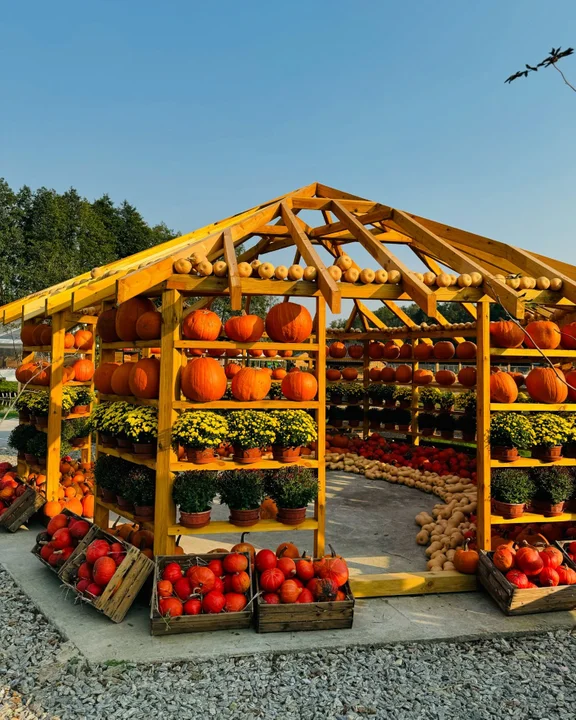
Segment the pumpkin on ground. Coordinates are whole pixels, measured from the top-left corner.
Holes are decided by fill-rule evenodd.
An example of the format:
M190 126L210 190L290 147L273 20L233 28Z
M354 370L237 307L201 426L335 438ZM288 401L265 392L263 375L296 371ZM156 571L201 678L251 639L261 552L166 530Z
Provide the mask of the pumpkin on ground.
M305 307L295 303L287 302L275 304L268 312L265 325L268 336L275 342L300 343L308 339L312 331L313 322L309 311Z
M199 309L191 312L186 316L182 322L182 333L185 338L192 340L214 341L219 337L222 327L220 319L215 313L207 309Z
M531 398L540 403L562 403L568 398L568 388L564 381L561 371L549 367L533 368L526 377L525 381L528 392Z
M132 368L135 363L131 362L124 362L115 369L112 373L110 381L110 384L113 394L124 396L127 396L131 394L129 379Z
M137 296L119 305L115 317L115 328L118 339L126 341L134 341L138 339L136 329L136 325L139 317L146 312L154 311L155 307L153 303L150 299Z
M467 574L474 574L476 573L479 560L479 555L477 551L468 549L467 545L463 548L457 549L453 561L455 569L459 572Z
M345 345L341 342L335 341L329 346L328 351L331 358L337 359L345 358L347 350Z
M315 376L310 373L298 371L288 373L282 380L281 388L282 392L287 399L300 402L312 400L315 398L318 391L318 384Z
M119 363L111 362L107 362L99 366L94 373L94 386L97 391L104 394L112 394L113 392L111 381L112 380L112 376L115 371L120 365Z
M495 347L502 348L517 348L521 346L524 341L525 337L523 330L515 322L502 320L501 321L491 322L489 328L491 339Z
M518 396L518 388L513 378L507 372L499 372L490 375L490 398L491 402L500 403L514 403Z
M136 323L136 333L141 340L152 340L159 339L161 335L162 313L157 311L150 311L142 314L138 319Z
M477 371L475 367L462 367L458 374L458 380L463 386L468 387L472 387L476 385L477 379Z
M227 387L227 383L226 376L222 367L217 360L208 357L202 358L191 359L181 372L181 386L183 394L189 399L196 402L207 402L219 400L223 397Z
M148 399L157 398L159 392L160 370L160 361L156 357L144 358L133 364L129 377L129 386L132 395L139 398Z
M224 329L227 336L235 342L255 342L261 339L264 332L264 322L258 315L243 315L230 318L225 324Z
M254 368L244 367L233 377L231 385L231 391L234 398L242 402L263 400L271 388L271 377L265 370Z
M116 317L117 311L114 307L101 313L98 317L96 328L96 333L100 336L102 341L107 343L110 342L115 342L119 340L116 330Z
M525 342L527 347L531 348L548 349L556 349L560 344L561 338L560 329L556 323L549 321L532 321L525 327L526 335Z

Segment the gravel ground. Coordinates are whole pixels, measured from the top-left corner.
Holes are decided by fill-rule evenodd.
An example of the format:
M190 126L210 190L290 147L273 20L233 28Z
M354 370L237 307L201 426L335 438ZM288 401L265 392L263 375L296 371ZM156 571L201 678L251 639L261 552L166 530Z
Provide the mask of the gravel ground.
M573 717L576 700L576 639L568 632L468 643L435 643L352 648L287 655L266 655L205 662L89 665L70 642L66 642L28 600L4 569L0 569L0 719L39 720L56 717L64 720L150 718L182 720L208 717L250 720L258 718L290 720L356 720L369 717L402 720L474 720L514 718L525 720L552 720ZM190 651L193 655L194 638L190 636Z

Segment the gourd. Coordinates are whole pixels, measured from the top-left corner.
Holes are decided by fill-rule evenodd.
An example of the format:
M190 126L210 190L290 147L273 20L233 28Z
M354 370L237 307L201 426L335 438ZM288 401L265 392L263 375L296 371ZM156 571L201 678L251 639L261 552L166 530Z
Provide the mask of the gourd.
M215 276L220 277L226 277L228 271L228 267L226 261L219 260L213 264L213 271Z
M375 271L375 273L374 282L378 284L384 284L388 282L388 274L386 270L382 269L379 269Z
M265 279L269 279L273 277L275 273L275 267L270 263L262 263L258 268L258 274L260 278Z
M274 274L275 278L279 280L285 280L288 276L288 269L285 265L281 265L276 267Z
M369 268L364 268L360 273L360 281L365 284L369 284L375 281L375 272Z
M336 265L332 265L327 268L328 272L333 279L337 282L341 281L342 275L342 270Z
M304 269L303 278L305 281L312 282L316 280L317 275L317 271L315 267L311 266L308 266Z
M388 273L388 282L391 284L398 284L402 281L402 276L400 272L396 270L390 270Z
M472 284L472 277L468 274L460 274L457 280L457 283L459 287L470 287Z
M213 271L213 267L211 263L206 259L195 266L196 272L200 275L206 277L212 275Z
M479 287L482 285L483 281L483 276L481 273L477 272L471 272L470 275L472 282L472 287Z
M173 269L175 273L180 274L189 274L192 269L192 264L189 260L184 258L181 258L176 260L173 264Z
M546 290L550 288L550 281L547 277L543 276L541 276L536 279L536 287L541 290Z
M250 264L246 262L240 262L237 267L238 275L242 278L249 278L252 274L252 268Z
M359 278L360 272L355 268L352 267L345 271L343 277L344 281L351 283L355 283Z
M344 254L336 259L335 264L343 273L349 269L353 266L353 261L348 255Z
M300 265L294 264L288 268L288 276L290 280L295 281L301 280L303 276L303 269Z
M436 285L439 287L449 287L452 283L450 275L446 273L442 273L436 276Z
M423 283L428 286L433 286L436 282L436 274L430 271L423 273Z

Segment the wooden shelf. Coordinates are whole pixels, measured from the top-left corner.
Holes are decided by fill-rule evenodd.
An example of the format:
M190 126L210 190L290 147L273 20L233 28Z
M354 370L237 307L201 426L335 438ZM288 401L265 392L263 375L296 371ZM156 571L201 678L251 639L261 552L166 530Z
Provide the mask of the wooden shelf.
M155 459L148 459L142 458L135 454L127 452L126 450L113 447L105 447L98 443L97 448L99 453L106 454L121 458L133 463L143 465L155 470L156 464Z
M562 458L554 462L545 462L541 461L536 458L527 458L521 457L513 462L504 462L492 459L490 462L490 467L507 468L521 467L568 466L576 466L576 458Z
M51 353L52 349L51 344L47 346L32 346L22 348L26 352L36 352ZM75 348L65 348L64 351L65 354L73 354L94 355L94 347L88 350L83 350Z
M187 535L199 535L241 533L245 531L254 532L282 532L289 534L294 531L311 530L316 530L318 527L318 521L313 518L306 518L302 524L295 526L287 525L271 519L265 520L259 520L257 524L247 527L240 527L227 521L212 521L205 527L198 529L187 528L181 525L173 525L168 527L168 534L172 536Z
M491 515L491 525L509 524L532 523L565 522L572 521L576 521L576 513L563 513L562 515L554 517L544 517L546 516L530 513L525 513L518 518L506 519L496 515Z
M520 412L537 411L545 412L552 411L559 411L576 412L576 404L549 404L527 403L513 403L509 404L497 403L490 403L490 411L516 411Z
M492 357L517 358L522 359L531 358L544 360L540 351L536 349L526 348L514 348L510 349L494 348L490 348L490 354ZM559 358L576 359L576 350L555 349L553 350L543 350L544 355L548 358Z
M320 401L312 401L300 402L285 400L268 400L244 402L233 400L224 400L202 403L196 403L188 401L177 401L172 404L175 409L198 409L202 410L213 409L226 409L230 410L251 409L255 410L262 409L318 409L320 406Z
M376 329L371 332L361 332L335 333L327 332L327 340L377 340L375 341L398 339L404 340L418 338L443 339L454 339L455 336L462 337L469 337L473 338L477 336L476 328L467 329L433 330L413 330L403 331L399 330L390 332L380 329Z
M67 381L64 386L64 387L69 386L80 386L91 387L92 385L92 381L79 381L74 380L70 381Z
M146 529L153 531L154 529L154 522L150 522L140 523L137 519L135 522L135 515L131 512L117 506L116 504L104 502L101 498L96 496L95 500L96 504L107 509L112 512L131 521L139 524Z
M259 341L251 343L238 343L228 340L205 341L191 340L181 340L174 343L174 348L185 349L214 349L249 350L253 349L270 350L281 350L304 351L317 352L320 346L315 343L291 343L269 342ZM280 358L288 360L291 358Z
M70 413L69 415L65 416L62 417L62 420L70 420L86 418L90 417L91 413L89 412L87 413L79 413L81 414Z
M158 340L150 340L142 341L144 340L132 341L120 341L101 344L101 349L108 349L129 350L147 348L159 347L161 342L159 338Z
M233 461L232 458L219 458L210 463L202 464L198 464L180 461L171 463L170 468L172 472L191 470L214 470L218 471L229 470L243 470L278 469L286 467L290 465L295 465L306 468L318 468L319 464L318 460L310 458L310 456L303 456L297 461L290 463L283 463L270 459L264 459L252 464L243 464Z
M117 402L121 401L130 403L136 405L141 405L158 406L158 399L149 399L137 398L133 396L122 396L111 394L112 395L105 394L98 392L98 397L100 401L107 402Z

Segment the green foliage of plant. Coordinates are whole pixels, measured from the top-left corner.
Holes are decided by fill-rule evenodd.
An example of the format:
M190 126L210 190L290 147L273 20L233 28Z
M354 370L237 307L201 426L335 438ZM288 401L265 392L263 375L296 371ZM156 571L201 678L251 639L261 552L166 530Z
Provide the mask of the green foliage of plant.
M513 504L520 504L527 503L531 500L535 493L536 489L535 483L528 472L521 469L509 468L504 469L493 469L491 473L491 494L493 498L501 502Z
M264 448L275 443L278 421L268 413L260 411L250 410L241 410L237 411L231 411L227 416L229 431L229 439L231 444L236 445L244 449Z
M121 478L119 490L119 494L127 500L138 506L147 506L154 505L155 493L155 471L145 466L132 464L132 466L126 475Z
M456 422L456 429L460 430L463 434L471 434L476 432L477 426L477 422L475 414L464 414L455 418Z
M92 421L90 417L86 418L79 418L67 421L64 421L63 425L67 427L69 435L68 439L75 438L84 438L89 436L92 431Z
M332 401L338 400L343 397L344 393L344 387L341 381L336 382L332 383L327 386L327 392L330 399Z
M27 400L29 412L33 415L43 417L48 415L49 409L49 394L47 390L28 393L28 398Z
M23 391L17 398L14 404L15 409L19 411L29 411L30 405L29 405L31 398L31 393Z
M18 392L18 381L8 381L3 378L0 378L0 392Z
M406 409L397 409L393 411L393 421L398 425L410 425L412 416L410 410Z
M96 395L88 388L80 387L73 387L69 389L73 391L74 405L88 405L92 403Z
M8 445L13 448L19 453L28 452L27 447L30 440L38 434L38 432L33 425L25 424L20 424L11 431L8 441ZM39 433L43 435L45 433Z
M281 389L281 382L277 381L273 381L270 389L268 393L268 397L272 400L277 400L282 398L283 396Z
M192 471L179 472L173 484L172 496L174 503L179 506L181 511L187 513L197 513L209 510L218 492L218 473L210 471Z
M195 449L216 448L228 438L228 424L225 416L209 411L198 411L194 410L180 414L172 429L172 443L175 449L178 445Z
M477 396L476 391L470 390L465 392L457 394L455 398L455 408L462 411L472 414L476 412L477 402Z
M332 423L335 421L342 421L346 418L347 414L347 410L339 406L331 406L328 413L330 423Z
M437 401L440 409L448 411L454 406L455 398L455 394L451 391L441 391L440 395Z
M94 466L94 475L97 486L101 487L112 492L117 492L120 486L120 480L128 475L133 464L121 458L109 455L102 454L97 459Z
M69 413L76 403L76 389L72 387L64 387L62 393L62 413Z
M384 399L384 391L385 385L381 383L370 383L367 389L367 393L370 399L374 401L379 401Z
M381 397L384 401L391 401L395 396L396 386L392 384L382 384Z
M42 458L46 457L47 451L47 434L40 431L33 436L31 436L26 445L25 452L38 458Z
M347 401L355 403L363 400L364 396L364 388L361 382L348 382L344 387L344 394Z
M567 441L571 434L571 427L567 420L556 413L543 412L541 413L531 413L528 418L531 426L535 435L532 445L541 445L547 447L552 447L562 445Z
M305 410L273 410L268 414L277 421L277 426L275 430L276 436L273 444L284 447L298 447L307 445L317 439L317 431L315 422L312 418Z
M265 476L263 472L256 470L236 470L232 471L225 471L220 474L218 485L218 490L221 502L226 505L231 509L238 510L252 510L258 508L262 502L265 496Z
M265 491L276 503L279 508L290 508L294 509L305 507L317 497L318 491L318 481L314 474L311 470L293 465L277 470L271 471L267 474L265 482Z
M412 388L403 386L394 386L393 398L397 401L402 402L410 401L412 396Z
M124 417L121 431L131 441L137 443L151 443L156 441L158 425L158 411L156 407L150 406L135 406L130 409Z
M454 431L456 427L456 421L454 416L448 412L441 412L437 415L436 424L436 429L442 432Z
M434 428L436 427L436 415L429 413L419 413L417 417L417 422L419 430Z
M376 423L380 424L384 421L383 419L384 409L374 408L375 407L368 409L368 418L371 423Z
M537 467L531 469L531 475L536 487L534 498L539 500L548 501L555 505L568 499L574 491L574 479L572 475L566 468L560 467Z
M424 404L431 404L436 405L439 401L440 397L442 393L438 388L425 386L419 389L419 397L420 401Z
M518 412L499 412L491 414L489 437L489 442L492 447L516 448L525 450L532 446L535 442L536 437L534 431L530 422L526 416Z

